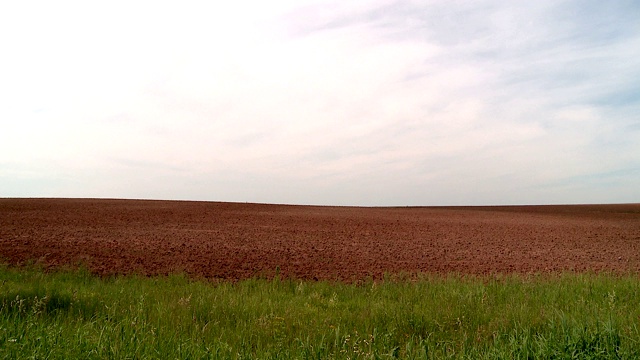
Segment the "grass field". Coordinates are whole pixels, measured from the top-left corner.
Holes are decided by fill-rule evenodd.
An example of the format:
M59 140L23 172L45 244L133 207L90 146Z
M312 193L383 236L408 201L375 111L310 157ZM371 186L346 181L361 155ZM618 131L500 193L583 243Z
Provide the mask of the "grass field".
M284 280L251 279L234 283L193 280L179 275L151 278L133 276L97 278L82 270L47 273L35 268L18 269L2 266L0 270L0 358L137 358L226 358L237 359L260 358L302 359L475 358L640 358L640 280L637 275L617 276L599 274L574 274L534 276L424 277L416 281L396 277L380 282L371 281L354 284Z

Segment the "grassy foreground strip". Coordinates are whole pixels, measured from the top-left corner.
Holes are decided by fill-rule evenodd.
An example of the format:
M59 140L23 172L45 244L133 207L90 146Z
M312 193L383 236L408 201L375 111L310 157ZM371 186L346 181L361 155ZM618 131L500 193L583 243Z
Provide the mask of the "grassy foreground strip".
M47 273L34 269L17 269L1 266L0 271L0 358L215 358L269 358L359 359L400 358L640 358L640 277L587 274L567 274L558 276L446 277L428 277L415 281L392 279L383 282L354 284L256 279L234 283L197 281L179 275L155 278L129 276L100 279L83 270Z

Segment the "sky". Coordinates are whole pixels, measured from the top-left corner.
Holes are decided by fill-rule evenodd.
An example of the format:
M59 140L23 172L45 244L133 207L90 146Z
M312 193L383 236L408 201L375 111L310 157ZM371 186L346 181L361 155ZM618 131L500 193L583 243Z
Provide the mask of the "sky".
M640 5L638 1L413 1L409 0L329 1L320 0L224 1L25 1L2 2L0 15L0 197L61 197L162 199L330 205L391 206L613 203L640 202Z

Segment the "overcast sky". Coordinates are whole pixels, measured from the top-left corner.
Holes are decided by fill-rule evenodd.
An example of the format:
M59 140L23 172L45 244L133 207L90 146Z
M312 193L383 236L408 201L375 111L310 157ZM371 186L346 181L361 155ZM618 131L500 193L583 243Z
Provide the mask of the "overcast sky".
M319 1L239 1L190 2L82 1L8 1L0 5L0 197L91 197L173 199L335 205L464 205L640 202L640 4L636 1Z

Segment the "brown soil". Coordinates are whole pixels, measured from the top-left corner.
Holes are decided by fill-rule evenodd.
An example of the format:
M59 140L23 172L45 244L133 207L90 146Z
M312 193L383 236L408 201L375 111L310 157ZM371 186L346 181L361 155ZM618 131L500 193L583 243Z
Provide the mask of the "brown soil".
M365 208L298 206L202 202L66 199L0 199L0 261L14 265L36 262L47 268L83 264L97 274L106 275L132 272L149 275L179 272L210 278L238 279L256 276L273 276L277 268L283 277L351 280L382 277L384 273L455 273L472 274L505 273L536 273L570 271L605 271L619 273L640 273L640 204L559 206Z

